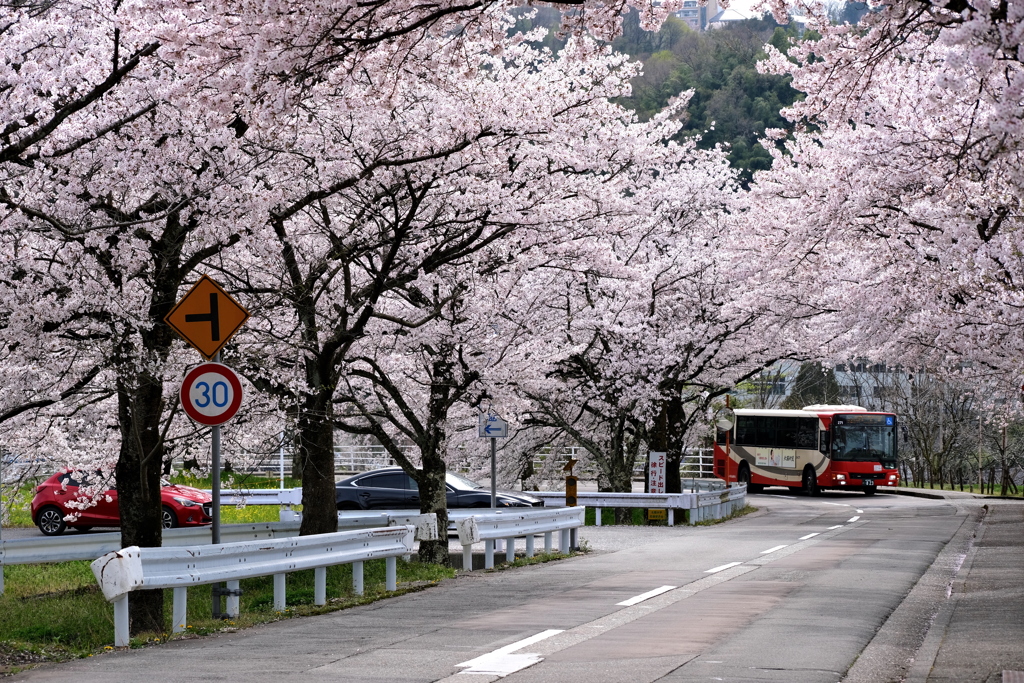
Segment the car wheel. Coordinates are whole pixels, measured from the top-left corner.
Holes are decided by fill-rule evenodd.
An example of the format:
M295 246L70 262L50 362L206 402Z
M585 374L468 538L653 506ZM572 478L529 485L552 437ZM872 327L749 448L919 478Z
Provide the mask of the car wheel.
M802 486L802 492L808 496L816 496L818 493L818 489L815 470L809 466L805 468L803 473Z
M162 525L164 529L170 529L178 526L178 519L174 510L168 506L162 506Z
M47 506L40 511L37 518L37 526L44 535L51 536L61 535L67 527L64 517L64 513L58 508L53 506Z

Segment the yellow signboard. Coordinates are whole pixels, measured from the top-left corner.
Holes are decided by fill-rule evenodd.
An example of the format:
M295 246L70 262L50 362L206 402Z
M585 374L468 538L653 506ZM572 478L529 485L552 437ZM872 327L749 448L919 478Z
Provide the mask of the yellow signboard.
M186 341L199 351L205 360L211 360L223 347L249 317L248 311L239 304L218 284L204 274L200 279L178 303L165 318L166 322Z
M648 520L651 521L660 520L658 521L663 521L667 520L667 509L648 509Z

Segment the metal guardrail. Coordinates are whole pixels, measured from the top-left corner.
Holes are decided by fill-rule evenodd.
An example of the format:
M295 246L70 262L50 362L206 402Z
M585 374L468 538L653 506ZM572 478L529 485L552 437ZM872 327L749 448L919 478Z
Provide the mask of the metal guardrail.
M120 532L80 534L57 537L0 540L0 595L4 592L2 569L4 565L49 563L79 560L93 560L105 554L122 548ZM338 512L338 530L355 530L410 525L414 528L415 540L435 540L439 538L436 515L412 514L408 511L380 512ZM221 538L223 543L291 538L299 536L300 521L222 525ZM180 547L212 544L212 530L210 526L166 529L162 533L163 547Z
M342 564L353 564L353 582L357 595L363 592L362 562L383 557L386 561L386 589L393 592L397 587L397 557L413 552L415 527L405 526L342 532L268 541L202 545L177 548L141 548L134 546L106 554L94 561L91 568L107 600L114 604L115 646L122 647L129 645L128 593L135 590L173 588L173 632L183 631L187 622L187 587L226 581L230 585L243 579L274 575L274 608L285 610L285 580L287 572L314 569L314 604L326 605L326 567ZM233 606L229 600L228 613L237 616L237 601Z
M456 525L463 550L463 569L472 570L472 545L485 540L485 568L490 569L494 567L494 552L495 540L506 539L507 546L506 557L508 561L514 560L515 538L526 537L526 557L534 556L534 535L545 534L545 553L552 550L552 532L559 531L559 552L568 552L571 546L569 531L584 525L584 507L571 508L548 509L507 510L474 514L458 521Z
M577 503L595 508L595 525L601 526L601 508L643 508L668 509L668 526L674 526L674 509L688 510L689 524L726 517L745 506L746 485L734 485L733 488L691 493L663 494L636 493L586 492L577 493ZM565 492L531 492L531 494L544 500L546 506L565 506Z

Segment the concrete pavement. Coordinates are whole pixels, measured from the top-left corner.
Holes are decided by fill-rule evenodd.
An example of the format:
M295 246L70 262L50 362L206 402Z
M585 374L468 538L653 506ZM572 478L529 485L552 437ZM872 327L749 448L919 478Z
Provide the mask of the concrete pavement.
M509 682L593 683L718 680L761 681L976 681L1003 683L1003 671L1024 671L1024 538L1024 505L1013 501L963 499L927 500L888 495L828 494L811 499L780 492L750 497L761 513L707 528L609 527L584 531L596 551L590 556L512 571L464 575L437 588L321 617L280 622L242 632L122 652L24 673L14 680L55 681L71 678L87 681L150 679L280 681L494 681L497 677L463 666L477 660L479 670L529 656L543 660L506 676ZM532 635L554 634L528 648L531 655L498 652ZM678 588L630 607L620 602L656 587Z

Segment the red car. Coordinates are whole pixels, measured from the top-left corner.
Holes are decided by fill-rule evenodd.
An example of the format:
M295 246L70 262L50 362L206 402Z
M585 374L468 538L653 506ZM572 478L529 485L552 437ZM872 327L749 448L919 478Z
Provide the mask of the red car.
M53 475L37 487L31 505L32 520L46 536L61 535L68 526L78 531L86 531L96 526L109 527L120 526L117 490L111 488L92 505L85 508L71 507L67 504L79 498L78 490L81 482L71 476L82 472L63 471ZM163 481L161 491L163 528L212 524L211 495L191 487L176 485ZM74 521L66 521L65 517L72 514L77 515Z

